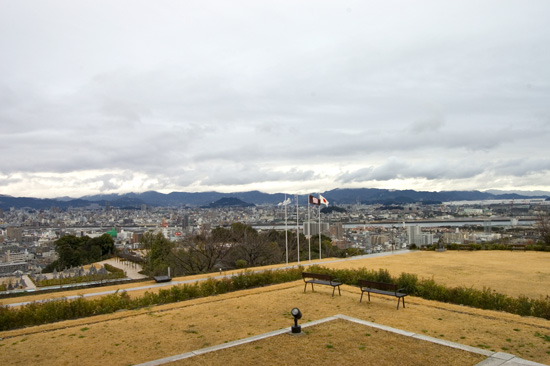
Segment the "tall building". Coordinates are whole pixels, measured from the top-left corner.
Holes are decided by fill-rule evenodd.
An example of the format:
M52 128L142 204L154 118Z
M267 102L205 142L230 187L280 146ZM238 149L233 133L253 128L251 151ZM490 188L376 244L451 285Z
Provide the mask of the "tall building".
M408 241L408 245L415 244L421 246L432 245L434 241L433 234L431 233L423 233L418 225L414 225L416 226L411 226L407 227Z
M418 243L417 242L421 234L421 231L420 226L416 225L415 226L411 226L407 227L408 241L408 243L409 245L414 244L413 243L418 245Z
M319 223L317 222L311 221L311 225L308 224L308 222L304 222L303 225L303 232L305 236L310 235L309 232L309 226L311 226L311 236L315 236L319 234ZM321 222L321 234L326 235L330 234L330 228L328 223L325 223Z
M343 227L342 223L336 223L330 226L331 238L339 240L342 240L344 236L345 231Z

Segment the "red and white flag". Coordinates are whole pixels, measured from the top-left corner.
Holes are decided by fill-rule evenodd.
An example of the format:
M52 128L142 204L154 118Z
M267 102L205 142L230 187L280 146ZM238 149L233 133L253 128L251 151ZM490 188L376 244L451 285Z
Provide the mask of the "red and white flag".
M323 204L327 206L329 205L329 201L321 195L319 193L319 199L321 204Z
M320 199L311 195L309 195L309 203L313 205L320 205L321 203Z

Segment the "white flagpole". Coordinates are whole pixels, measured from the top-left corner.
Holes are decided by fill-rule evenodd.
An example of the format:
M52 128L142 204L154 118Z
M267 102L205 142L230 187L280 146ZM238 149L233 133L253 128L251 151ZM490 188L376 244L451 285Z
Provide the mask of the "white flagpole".
M287 219L287 197L285 192L284 208L285 206L285 238L286 256L286 263L288 266L288 238Z
M319 225L318 229L319 241L319 260L323 259L322 258L321 250L322 246L321 241L321 215L320 217L321 204L319 204L319 212L318 210L319 216ZM320 192L319 195L320 197Z
M298 200L298 195L296 195L296 199L297 219L297 259L298 265L300 262L300 255L299 238L299 213L298 209L299 205Z
M308 242L309 258L309 262L311 262L311 224L310 213L310 209L309 194L308 197Z

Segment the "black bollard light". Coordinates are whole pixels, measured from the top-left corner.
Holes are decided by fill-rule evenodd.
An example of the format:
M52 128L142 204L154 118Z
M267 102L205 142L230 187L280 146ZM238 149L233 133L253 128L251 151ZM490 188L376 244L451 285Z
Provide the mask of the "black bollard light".
M295 323L291 328L291 332L294 333L301 333L301 326L298 325L298 320L302 318L302 314L300 310L297 308L293 308L291 311L291 313L294 318Z

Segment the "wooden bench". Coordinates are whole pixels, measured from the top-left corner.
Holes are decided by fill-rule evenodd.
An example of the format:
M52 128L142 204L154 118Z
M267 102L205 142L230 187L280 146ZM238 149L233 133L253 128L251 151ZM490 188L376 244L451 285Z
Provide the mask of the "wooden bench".
M397 309L399 309L400 301L402 299L404 309L405 307L405 303L404 298L408 294L400 292L405 289L398 289L396 284L386 283L372 281L359 279L358 284L361 289L361 297L360 301L361 303L364 292L368 292L368 299L370 302L370 292L383 295L394 296L398 298Z
M510 246L510 250L514 251L515 250L519 250L526 251L526 245L524 244L513 244L511 245Z
M311 283L312 291L314 291L314 284L325 285L333 287L333 291L332 296L334 296L335 289L338 288L340 297L341 296L340 289L340 285L343 283L338 282L338 280L333 279L332 275L314 273L302 272L302 277L305 284L304 288L304 292L306 292L307 285Z
M157 283L168 282L169 282L173 279L171 277L167 276L155 276L154 279Z

